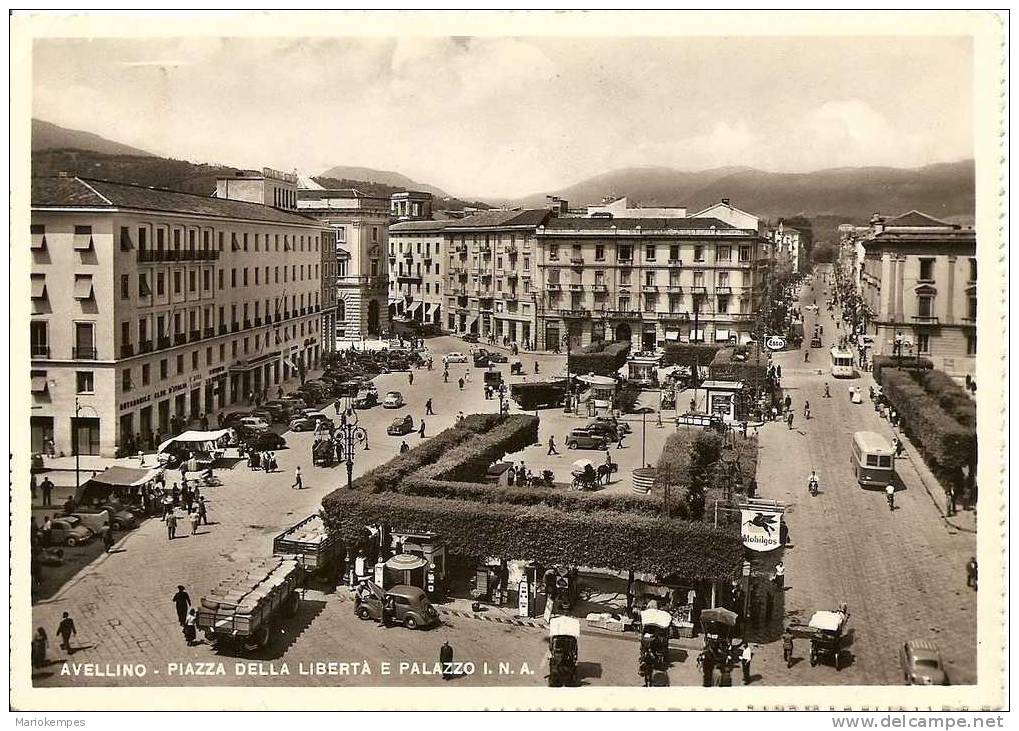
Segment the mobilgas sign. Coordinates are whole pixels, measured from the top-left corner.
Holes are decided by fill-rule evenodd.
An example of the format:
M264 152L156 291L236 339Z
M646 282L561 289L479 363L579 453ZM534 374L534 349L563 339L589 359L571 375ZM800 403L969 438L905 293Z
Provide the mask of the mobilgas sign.
M746 547L754 551L765 552L778 548L781 544L780 536L782 515L779 511L752 508L741 510L741 535L743 543Z
M767 348L774 351L782 350L785 346L786 342L784 338L777 336L769 336L765 342Z

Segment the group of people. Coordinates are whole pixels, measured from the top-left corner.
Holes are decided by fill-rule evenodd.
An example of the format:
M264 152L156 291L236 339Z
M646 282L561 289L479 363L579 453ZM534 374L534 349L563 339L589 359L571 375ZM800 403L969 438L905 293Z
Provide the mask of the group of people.
M255 450L251 450L248 454L247 463L250 470L262 470L269 473L278 471L278 465L274 452L270 450L261 451Z
M183 585L177 585L177 591L172 598L176 613L178 622L182 629L187 645L190 646L197 644L197 610L192 606L190 597Z

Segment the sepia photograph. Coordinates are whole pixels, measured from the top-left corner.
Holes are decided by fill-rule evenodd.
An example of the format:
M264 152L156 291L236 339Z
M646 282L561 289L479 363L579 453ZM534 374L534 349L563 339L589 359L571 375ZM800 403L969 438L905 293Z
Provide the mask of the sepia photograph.
M1006 703L1006 547L1007 285L1002 177L1004 27L997 15L965 12L751 13L370 13L11 14L11 710L601 708L1001 709Z

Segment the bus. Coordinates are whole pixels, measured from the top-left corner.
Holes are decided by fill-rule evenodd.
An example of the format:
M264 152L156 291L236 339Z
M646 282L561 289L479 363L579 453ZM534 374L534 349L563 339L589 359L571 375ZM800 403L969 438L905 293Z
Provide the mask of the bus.
M830 352L830 365L832 377L843 378L850 378L855 376L856 372L854 366L854 357L851 351L845 348L833 347Z
M894 466L894 451L890 444L883 437L873 432L862 431L854 433L850 463L859 484L864 486L885 487L893 482L895 473Z

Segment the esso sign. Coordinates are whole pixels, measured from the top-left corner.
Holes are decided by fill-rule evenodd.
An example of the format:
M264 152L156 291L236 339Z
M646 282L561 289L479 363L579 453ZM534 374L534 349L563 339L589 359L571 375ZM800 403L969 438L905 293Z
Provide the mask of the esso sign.
M775 351L781 350L785 347L786 343L784 338L777 336L771 336L766 339L765 344L768 349Z

